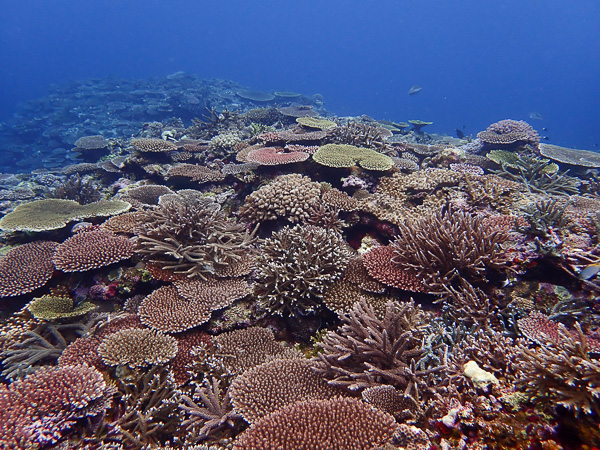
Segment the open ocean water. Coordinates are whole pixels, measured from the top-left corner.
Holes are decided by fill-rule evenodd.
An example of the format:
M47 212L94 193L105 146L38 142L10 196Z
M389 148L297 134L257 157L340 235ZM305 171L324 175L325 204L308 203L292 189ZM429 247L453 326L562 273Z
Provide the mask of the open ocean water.
M566 449L600 449L600 3L591 0L331 1L273 2L3 0L0 37L0 448L21 449Z

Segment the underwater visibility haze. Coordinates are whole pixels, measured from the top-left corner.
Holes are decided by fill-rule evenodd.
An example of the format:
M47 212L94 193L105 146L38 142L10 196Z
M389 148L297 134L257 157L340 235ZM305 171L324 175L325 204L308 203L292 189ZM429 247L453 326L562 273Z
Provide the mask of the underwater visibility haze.
M0 37L0 447L14 449L600 449L600 37L600 4L593 1L314 1L292 2L192 1L4 1Z

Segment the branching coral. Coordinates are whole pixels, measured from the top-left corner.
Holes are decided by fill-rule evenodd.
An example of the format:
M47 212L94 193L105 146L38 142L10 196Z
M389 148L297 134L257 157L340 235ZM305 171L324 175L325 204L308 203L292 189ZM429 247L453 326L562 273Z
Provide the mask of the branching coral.
M426 369L419 369L415 365L424 352L421 347L421 341L424 335L425 325L425 313L411 302L401 304L393 302L388 303L384 318L379 318L372 307L363 302L355 304L350 313L342 318L343 324L338 331L328 333L318 345L324 350L314 359L317 363L316 370L329 380L330 384L354 390L389 384L403 392L405 397L412 397L411 404L415 406L414 414L418 414L420 391L429 389L428 380L430 376L445 369L444 364Z
M182 404L181 402L178 407L185 412L186 418L181 425L189 432L186 441L194 442L204 440L222 431L227 430L231 433L239 430L243 422L242 416L238 412L234 411L228 391L223 394L219 384L219 380L213 377L210 383L206 378L202 386L197 386L192 397L185 395L181 395Z
M169 270L192 277L199 277L203 279L212 274L229 273L231 267L239 263L246 263L246 256L255 252L253 245L256 240L253 233L248 233L242 225L229 221L223 213L208 207L186 203L169 202L147 212L146 221L138 230L137 251L164 270Z
M498 157L501 154L511 154L509 159L503 156L499 158L493 156L494 150L487 157L498 163L502 169L491 171L504 178L522 183L529 192L552 194L560 195L569 194L578 194L580 182L579 178L567 176L567 172L560 172L557 165L551 162L547 159L526 156L513 153L498 151Z
M341 236L334 231L310 226L297 225L293 227L287 227L266 240L261 249L261 254L257 262L258 272L257 293L263 306L268 310L277 314L287 314L294 315L314 310L320 305L319 297L335 280L339 278L348 264L351 254Z
M582 413L588 415L593 414L600 415L600 361L590 356L585 336L579 325L575 326L577 334L571 334L562 324L559 331L560 335L559 344L550 341L545 345L533 350L527 349L523 350L527 357L522 364L525 375L522 381L525 393L536 402L548 407L563 406L577 415Z
M154 367L149 370L141 373L134 373L130 379L119 379L118 392L119 415L111 422L107 423L108 429L108 438L116 440L140 447L147 446L156 448L163 437L174 434L179 425L180 419L177 406L179 401L179 394L175 388L175 383L168 371L162 367Z
M474 216L462 210L450 210L445 212L440 209L435 213L415 219L409 219L399 226L399 236L391 244L395 251L393 260L395 264L411 270L428 285L431 293L445 294L447 285L452 284L459 288L458 280L462 279L471 284L483 283L487 281L486 272L491 269L500 270L504 268L506 260L500 245L507 239L508 233L504 230L487 226L482 217Z

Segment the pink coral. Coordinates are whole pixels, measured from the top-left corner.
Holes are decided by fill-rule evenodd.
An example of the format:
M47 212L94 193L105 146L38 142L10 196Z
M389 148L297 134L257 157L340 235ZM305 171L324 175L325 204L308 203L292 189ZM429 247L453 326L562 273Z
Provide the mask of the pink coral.
M264 147L250 151L246 156L247 161L257 163L263 165L281 165L304 161L308 159L309 153L300 151L296 151L289 153L285 152L281 147Z

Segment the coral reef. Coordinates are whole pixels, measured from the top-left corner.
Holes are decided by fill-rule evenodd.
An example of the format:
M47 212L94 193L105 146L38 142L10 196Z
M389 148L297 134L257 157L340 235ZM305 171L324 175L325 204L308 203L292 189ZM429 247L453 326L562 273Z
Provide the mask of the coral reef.
M362 117L339 117L325 110L322 97L285 92L259 92L226 80L202 80L187 73L149 80L92 79L53 89L50 97L26 104L14 124L0 126L1 160L13 173L0 173L0 446L8 448L199 448L219 450L235 448L565 448L600 448L598 388L600 340L600 235L598 159L590 152L542 144L536 131L525 122L505 120L491 125L475 139L430 134L424 121L395 122Z

